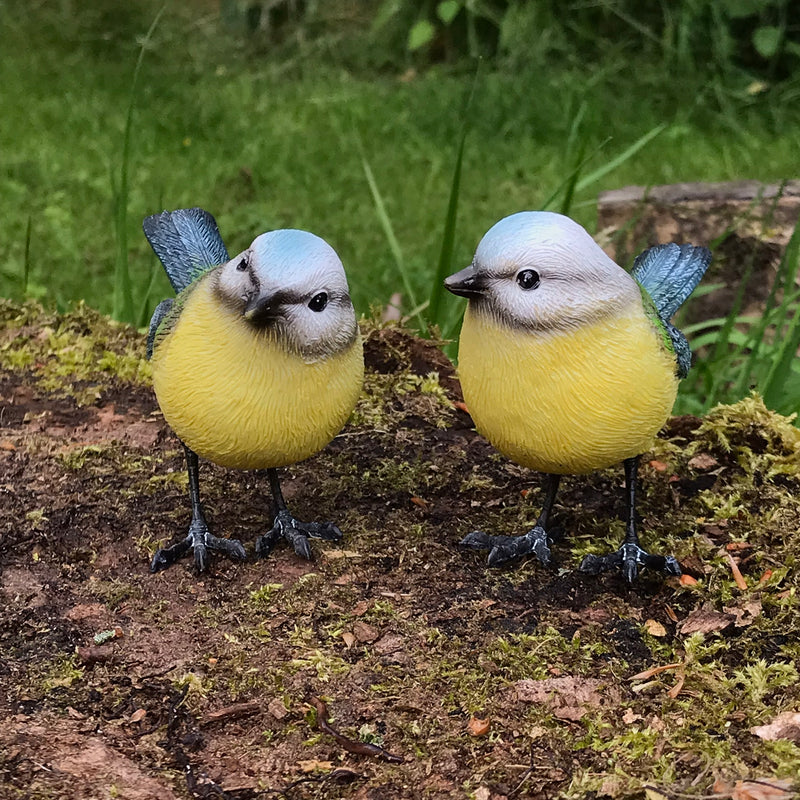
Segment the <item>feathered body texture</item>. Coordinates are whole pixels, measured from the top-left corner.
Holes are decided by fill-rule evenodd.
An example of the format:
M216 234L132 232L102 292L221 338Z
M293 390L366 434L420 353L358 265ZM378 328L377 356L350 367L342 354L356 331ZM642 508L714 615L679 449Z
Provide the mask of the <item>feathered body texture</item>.
M308 361L291 352L269 331L255 332L240 314L220 303L215 293L213 270L187 289L179 301L181 308L166 335L159 335L152 359L154 388L164 416L179 438L200 456L223 466L244 469L262 469L287 465L311 456L331 441L345 423L358 398L363 380L362 340L357 335L348 348L337 354Z
M685 337L668 320L697 284L711 259L709 251L689 245L663 245L647 251L637 259L632 276L613 262L579 224L561 215L545 212L524 212L502 219L481 239L472 264L446 281L447 288L470 299L462 327L459 349L459 373L467 406L479 431L512 460L535 470L557 474L586 473L644 453L671 412L680 379L687 372L691 356Z
M635 308L568 331L534 335L527 331L508 328L489 316L467 309L461 334L459 353L459 373L466 403L479 431L501 452L523 466L547 473L562 474L583 473L602 468L646 451L671 411L678 387L674 357L664 346L659 335L641 308Z

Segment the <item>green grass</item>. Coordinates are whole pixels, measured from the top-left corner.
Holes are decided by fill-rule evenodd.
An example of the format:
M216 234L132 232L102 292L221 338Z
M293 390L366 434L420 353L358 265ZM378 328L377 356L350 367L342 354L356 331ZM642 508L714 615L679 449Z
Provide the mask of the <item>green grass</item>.
M475 72L473 65L436 66L405 75L348 69L318 46L275 47L266 52L222 30L214 5L169 6L149 35L160 5L148 1L121 10L103 4L70 16L68 5L30 6L12 1L0 7L4 54L0 67L6 113L0 115L0 211L5 235L0 240L0 295L17 298L23 293L65 305L76 298L143 326L156 303L171 292L140 231L141 218L162 208L201 205L216 215L230 252L238 252L263 230L289 226L310 229L329 240L345 261L357 310L363 313L401 291L406 314L431 302L436 319L449 331L461 307L458 300L434 289L442 274L467 264L481 235L497 220L513 211L543 207L564 208L593 230L597 192L624 185L751 178L775 182L794 176L800 144L800 115L791 82L766 93L748 92L748 75L690 70L666 72L663 61L652 63L610 40L600 59L582 66L576 58L553 59L552 65L504 72L487 64L475 81L463 151L464 101ZM461 167L456 210L451 192L457 158ZM340 31L321 42L345 43Z

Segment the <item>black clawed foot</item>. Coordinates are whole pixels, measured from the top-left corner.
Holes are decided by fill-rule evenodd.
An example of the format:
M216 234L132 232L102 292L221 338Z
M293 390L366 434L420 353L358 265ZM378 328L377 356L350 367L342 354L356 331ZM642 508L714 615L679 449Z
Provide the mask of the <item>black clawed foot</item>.
M204 572L208 563L208 551L212 550L220 552L236 560L243 560L247 557L244 548L239 540L220 538L215 536L210 533L206 524L198 520L193 520L188 535L181 541L169 547L157 550L151 562L150 568L151 572L155 573L165 569L187 555L193 550L195 566L198 573Z
M644 566L655 571L661 572L667 575L680 576L681 572L680 566L674 556L663 556L649 554L636 544L626 542L616 552L603 556L589 555L585 556L579 568L582 573L597 575L602 572L617 568L621 569L627 582L632 584L638 575L639 566Z
M297 554L308 560L312 560L312 554L308 538L317 538L332 541L340 541L343 537L341 530L334 524L330 522L321 523L315 522L306 523L295 520L287 510L282 510L276 515L272 529L256 540L256 554L261 557L266 557L271 551L279 539L283 538L291 544Z
M537 525L526 534L519 536L492 536L481 531L475 531L467 535L461 540L460 545L473 549L489 551L488 562L489 566L495 567L529 554L534 554L543 565L550 565L552 556L549 546L549 538L543 527Z

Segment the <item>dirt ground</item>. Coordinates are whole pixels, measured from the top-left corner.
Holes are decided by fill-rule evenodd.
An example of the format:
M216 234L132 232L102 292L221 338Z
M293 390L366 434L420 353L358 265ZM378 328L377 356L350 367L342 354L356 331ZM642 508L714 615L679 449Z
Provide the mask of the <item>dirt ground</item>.
M488 570L484 554L459 550L458 540L471 529L520 534L534 522L540 502L540 478L501 458L473 429L450 364L436 347L393 328L368 327L366 392L350 424L321 454L284 472L284 494L299 519L335 520L346 536L340 545L314 541L315 562L305 562L281 545L264 561L253 558L254 539L270 526L266 478L201 464L201 489L214 532L241 539L250 554L245 564L214 558L206 575L195 576L190 559L154 576L147 569L156 547L184 536L190 517L182 457L149 388L143 336L80 306L65 316L0 301L0 738L0 798L167 800L174 798L448 798L733 797L738 799L791 797L800 766L798 559L800 552L800 434L787 420L768 413L756 397L703 418L675 417L643 461L640 509L645 546L677 555L690 581L645 574L630 588L614 573L591 579L576 572L583 554L616 548L624 531L621 468L565 480L556 508L556 566L547 569L531 559L504 570ZM327 715L339 738L318 722Z

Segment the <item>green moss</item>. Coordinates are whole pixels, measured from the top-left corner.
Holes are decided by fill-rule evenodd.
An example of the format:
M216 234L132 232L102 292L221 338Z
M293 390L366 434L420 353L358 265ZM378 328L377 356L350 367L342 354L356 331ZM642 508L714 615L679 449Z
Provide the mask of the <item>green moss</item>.
M145 357L143 337L133 328L116 322L79 303L63 314L45 311L38 303L30 302L18 306L6 300L0 300L0 367L8 369L28 369L39 387L58 396L72 396L82 405L93 403L102 391L114 383L148 384L151 379L151 368Z

